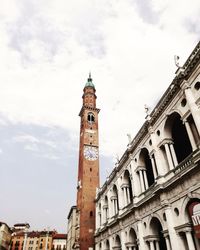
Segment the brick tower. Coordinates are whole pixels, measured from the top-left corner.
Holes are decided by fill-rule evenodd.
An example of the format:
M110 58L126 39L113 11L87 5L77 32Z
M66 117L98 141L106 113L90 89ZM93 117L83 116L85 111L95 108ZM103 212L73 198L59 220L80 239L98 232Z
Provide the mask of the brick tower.
M99 186L99 168L98 127L98 114L100 110L96 108L96 102L95 87L92 81L91 75L90 74L88 80L83 90L83 104L79 116L81 117L80 132L80 142L79 157L78 176L77 199L77 210L79 221L78 244L80 250L94 249L94 242L95 220L95 203L94 201L96 193L96 190Z

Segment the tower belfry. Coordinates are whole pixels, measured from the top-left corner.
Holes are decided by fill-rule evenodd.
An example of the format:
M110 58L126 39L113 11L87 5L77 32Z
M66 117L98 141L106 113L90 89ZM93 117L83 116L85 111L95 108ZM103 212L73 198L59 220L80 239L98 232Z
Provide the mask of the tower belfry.
M77 245L80 250L86 250L94 248L95 217L95 201L96 190L99 186L99 152L98 129L98 114L100 110L96 108L96 90L91 77L90 73L87 81L83 90L83 103L79 115L81 119L80 126L80 139L79 156L78 175L77 198L77 209L79 225L78 230Z

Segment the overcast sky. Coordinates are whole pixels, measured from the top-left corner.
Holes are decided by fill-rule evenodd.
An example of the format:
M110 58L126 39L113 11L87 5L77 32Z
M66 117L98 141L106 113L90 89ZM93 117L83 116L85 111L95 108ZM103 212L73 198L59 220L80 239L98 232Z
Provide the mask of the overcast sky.
M2 0L0 11L0 182L0 220L11 226L15 223L24 222L29 222L32 229L54 228L61 232L66 232L67 224L67 217L70 207L76 203L76 192L80 120L78 115L82 104L82 92L90 70L97 93L97 107L101 109L99 116L100 160L101 184L105 180L105 176L112 170L117 157L121 156L125 150L128 142L127 133L131 134L132 139L145 121L144 104L153 108L175 76L174 54L180 55L180 64L183 64L199 40L200 28L200 0L187 1L183 0L76 0Z

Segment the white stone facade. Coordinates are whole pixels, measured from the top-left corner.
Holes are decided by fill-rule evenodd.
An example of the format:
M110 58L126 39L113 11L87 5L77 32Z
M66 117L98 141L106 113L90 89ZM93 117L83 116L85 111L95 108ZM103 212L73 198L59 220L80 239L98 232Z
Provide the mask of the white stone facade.
M76 235L78 235L77 231L79 227L79 224L77 224L77 208L76 206L72 206L69 213L68 218L67 235L67 242L66 246L67 250L78 249L78 247L76 245Z
M119 162L98 192L96 199L96 217L95 250L101 250L191 250L200 249L200 240L193 223L198 227L200 223L199 205L200 201L200 42L194 50L182 68L177 70L176 76L152 112L147 117L146 121L126 150ZM193 216L188 211L194 211Z

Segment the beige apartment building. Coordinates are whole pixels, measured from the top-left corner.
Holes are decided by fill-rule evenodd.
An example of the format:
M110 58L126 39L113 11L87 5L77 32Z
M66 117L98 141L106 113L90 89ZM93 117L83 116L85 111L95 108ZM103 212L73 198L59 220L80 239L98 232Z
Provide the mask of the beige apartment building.
M33 231L29 232L25 230L26 231L21 231L21 230L14 233L13 233L11 241L10 250L51 250L53 246L53 236L57 233L54 231L50 231L46 230L42 231Z

